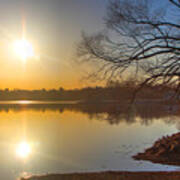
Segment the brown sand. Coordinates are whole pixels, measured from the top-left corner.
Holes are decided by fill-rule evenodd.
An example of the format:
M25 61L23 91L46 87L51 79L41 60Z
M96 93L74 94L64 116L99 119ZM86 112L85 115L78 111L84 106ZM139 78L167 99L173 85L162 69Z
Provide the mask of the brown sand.
M103 172L99 173L85 173L77 174L79 173L71 174L66 174L54 175L36 176L28 178L21 178L21 180L179 180L180 178L180 172Z

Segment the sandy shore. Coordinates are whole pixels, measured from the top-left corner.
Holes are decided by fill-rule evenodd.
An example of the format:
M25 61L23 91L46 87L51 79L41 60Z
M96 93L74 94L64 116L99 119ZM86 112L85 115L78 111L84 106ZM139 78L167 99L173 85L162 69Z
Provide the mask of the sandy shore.
M34 176L27 178L21 178L21 180L179 180L180 178L180 172L102 172L98 173L81 173L69 174L51 175L38 176Z

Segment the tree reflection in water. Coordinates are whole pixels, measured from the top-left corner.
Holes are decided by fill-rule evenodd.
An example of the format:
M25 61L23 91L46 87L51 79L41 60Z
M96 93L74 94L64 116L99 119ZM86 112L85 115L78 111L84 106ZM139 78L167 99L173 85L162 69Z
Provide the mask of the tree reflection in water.
M109 124L116 125L122 122L125 122L129 124L132 124L138 121L142 124L145 125L149 125L153 123L156 119L163 119L164 122L168 124L173 124L177 123L177 126L179 130L180 128L180 124L179 120L180 116L180 112L177 104L173 105L164 104L156 103L149 103L137 104L132 106L126 105L128 104L112 103L89 103L85 104L19 104L1 104L0 107L0 112L3 111L9 112L11 110L14 112L18 112L24 110L29 110L45 112L48 110L53 111L59 111L57 112L62 113L65 111L71 111L78 112L89 115L89 119L93 119L95 118L100 121L107 121Z

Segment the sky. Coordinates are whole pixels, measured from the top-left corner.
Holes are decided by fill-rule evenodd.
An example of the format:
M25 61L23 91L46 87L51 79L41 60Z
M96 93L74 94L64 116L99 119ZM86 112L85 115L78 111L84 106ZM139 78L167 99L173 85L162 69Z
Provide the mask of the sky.
M82 67L74 62L76 47L81 38L81 32L84 31L90 33L96 32L103 29L104 25L103 18L108 0L0 0L0 34L1 32L0 41L0 89L8 88L13 89L40 89L44 88L49 89L63 87L67 89L84 87L92 84L86 80L81 81L86 73L86 68ZM14 42L22 38L23 33L25 35L25 39L32 45L35 57L27 59L24 63L13 51Z

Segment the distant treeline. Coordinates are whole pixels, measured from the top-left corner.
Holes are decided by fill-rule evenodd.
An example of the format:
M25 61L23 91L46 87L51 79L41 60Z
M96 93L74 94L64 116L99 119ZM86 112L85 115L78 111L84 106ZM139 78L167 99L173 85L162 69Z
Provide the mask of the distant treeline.
M134 82L130 81L126 82L127 83L122 83L110 81L111 82L107 83L106 87L90 87L79 89L66 90L62 88L57 89L45 90L47 89L35 90L22 90L18 89L10 90L8 89L0 90L0 100L52 100L73 101L84 101L91 102L112 101L112 100L121 101L128 100L132 98L135 91L136 91L137 87ZM146 86L138 93L137 97L139 98L148 99L160 99L170 96L172 89L167 87L150 86Z

